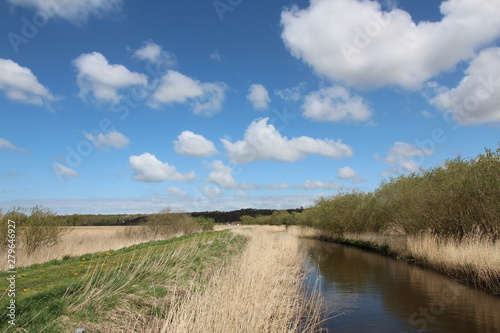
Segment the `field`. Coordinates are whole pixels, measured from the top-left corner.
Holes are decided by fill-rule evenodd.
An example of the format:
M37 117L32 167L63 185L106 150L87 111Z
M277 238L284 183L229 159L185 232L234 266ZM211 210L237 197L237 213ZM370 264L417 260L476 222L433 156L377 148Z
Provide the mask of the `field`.
M85 327L87 332L256 332L314 332L320 316L321 306L318 296L314 293L306 298L301 286L305 273L300 264L304 254L299 251L299 239L295 234L285 232L283 227L258 227L254 228L232 227L234 231L220 230L143 243L141 239L131 239L126 227L77 227L64 234L60 244L35 254L32 258L24 258L22 263L32 265L18 270L16 282L16 326L1 322L0 331L11 332L24 328L31 332L69 332L78 327ZM6 281L7 273L0 273L3 293L0 302L3 317L8 302Z

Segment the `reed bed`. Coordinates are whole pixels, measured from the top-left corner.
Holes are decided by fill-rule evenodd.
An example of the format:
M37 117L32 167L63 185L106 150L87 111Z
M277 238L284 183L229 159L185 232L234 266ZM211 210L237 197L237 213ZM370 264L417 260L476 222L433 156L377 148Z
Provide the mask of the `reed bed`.
M29 265L43 263L52 260L59 260L66 256L78 256L90 253L114 250L153 240L166 239L163 237L143 237L140 232L134 232L142 227L139 226L87 226L83 227L68 227L65 233L61 236L59 241L54 246L43 246L33 253L29 254L25 251L22 243L17 246L16 257L16 263L17 267L24 267ZM7 270L7 261L0 262L0 270ZM184 233L171 234L170 237L180 236Z
M300 332L318 332L318 324L321 314L321 301L317 293L313 293L305 300L302 284L305 273L301 267L304 254L299 250L299 239L295 236L285 232L279 227L261 227L250 230L242 229L234 231L249 238L249 242L242 256L226 269L219 272L205 292L191 294L175 313L158 323L149 332Z
M449 238L432 234L406 235L398 235L371 233L345 233L338 236L331 235L326 237L340 242L374 249L399 258L411 260L440 272L452 278L456 278L474 287L496 294L500 294L500 241L486 238L479 235L469 235L461 239ZM321 232L322 238L325 238L325 233Z

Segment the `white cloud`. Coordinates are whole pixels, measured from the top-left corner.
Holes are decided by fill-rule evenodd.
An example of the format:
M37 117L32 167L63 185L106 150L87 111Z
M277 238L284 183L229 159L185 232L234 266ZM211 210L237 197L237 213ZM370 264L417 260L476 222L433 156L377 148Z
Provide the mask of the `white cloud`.
M225 91L227 88L226 84L222 83L202 83L203 95L199 96L200 97L194 99L192 103L193 111L196 114L209 116L220 111L223 103L225 99Z
M302 107L304 111L303 115L307 118L318 121L329 121L333 122L348 121L360 122L361 121L366 121L371 117L372 113L371 109L366 105L361 97L356 95L351 95L348 90L340 86L333 86L331 87L323 88L318 91L312 92L306 97Z
M174 141L174 149L177 153L189 156L196 157L207 157L212 156L218 153L218 151L215 147L212 141L208 140L201 135L196 134L190 131L184 131L178 136L178 140Z
M91 141L93 145L99 149L106 150L110 150L106 147L119 148L123 148L127 146L130 142L128 138L120 132L114 130L106 134L102 133L95 135L89 133L85 133L84 136L87 140Z
M381 175L387 175L391 173L410 172L416 172L421 169L421 165L424 161L426 156L432 155L434 151L426 149L421 149L415 145L402 142L395 142L393 146L390 149L386 158L380 158L376 153L375 155L376 159L394 168L385 172Z
M174 54L164 50L161 46L151 41L146 41L143 47L135 51L133 54L134 57L142 60L150 62L157 65L164 65L170 67L175 66L177 62Z
M317 189L341 189L342 187L341 185L336 183L337 182L329 181L325 182L312 180L308 179L304 184L296 185L295 187L302 189L310 190Z
M222 56L217 49L215 49L209 54L209 58L218 62L222 62L223 58Z
M427 110L423 110L420 112L425 118L430 119L431 119L435 116L432 113Z
M54 171L58 177L61 177L62 179L67 180L67 177L72 177L74 178L79 177L79 174L74 170L62 164L56 163L55 162L52 166Z
M341 140L336 141L331 139L316 139L305 136L289 139L281 135L272 124L267 124L269 117L251 122L244 135L244 139L233 143L226 139L221 139L229 157L232 162L240 164L244 164L252 161L263 160L273 160L287 162L294 162L304 157L309 154L318 154L326 157L335 158L351 157L353 154L351 147L342 143Z
M162 77L160 85L154 93L150 102L150 106L157 108L164 104L183 103L190 101L194 113L199 114L210 115L219 111L225 98L226 85L223 83L202 83L183 74L173 70L168 70L166 74Z
M119 96L118 90L137 85L142 86L147 85L147 78L145 75L129 71L125 66L116 64L109 64L107 59L101 54L97 52L86 54L82 54L72 61L77 70L77 83L80 89L79 95L83 100L91 93L97 101L118 104L123 96Z
M210 198L178 197L155 198L151 197L129 198L103 198L81 199L14 200L0 201L0 208L7 210L14 206L18 206L31 207L38 204L51 209L62 215L78 213L83 214L112 214L118 212L125 214L137 214L154 213L166 207L170 207L176 211L185 211L189 212L198 211L227 211L245 208L282 209L287 209L296 208L301 206L306 207L313 205L315 200L320 196L326 194L310 193L301 193L292 195L237 197L227 197L222 200L214 200Z
M228 166L224 165L222 161L216 160L208 165L214 170L209 174L209 177L205 180L208 182L216 185L222 188L227 189L234 189L238 187L238 185L231 173L234 170Z
M190 172L182 174L178 172L175 167L160 161L153 154L145 153L139 156L133 155L129 157L130 167L134 172L133 179L145 182L159 182L167 180L180 181L189 181L195 178L194 172Z
M121 0L101 0L79 1L42 0L8 0L12 4L30 8L34 8L49 17L58 17L66 20L72 23L79 24L85 23L90 16L99 17L115 12L120 12L123 1Z
M206 197L210 199L222 197L224 196L224 193L220 188L207 186L203 186L198 188L198 190Z
M268 109L270 101L271 101L267 90L263 85L259 84L252 84L249 89L249 94L248 92L247 98L252 104L255 109L260 110L264 110Z
M303 82L298 85L294 87L276 90L273 92L282 99L287 102L295 102L301 99L302 97L302 92L305 88L306 84L307 83Z
M10 150L20 152L26 154L29 152L26 149L22 148L20 148L16 146L7 140L2 138L0 138L0 150Z
M419 89L423 83L441 72L452 69L459 62L472 56L476 49L495 40L500 34L500 21L497 16L500 11L500 2L488 0L448 0L441 3L440 8L443 18L437 22L422 21L415 23L409 13L393 7L389 12L383 12L378 1L338 0L313 0L308 8L300 9L296 6L282 11L281 20L283 28L282 39L292 55L310 65L318 74L354 87L363 88L374 88L391 85L398 85L410 89Z
M450 114L455 121L462 125L470 125L500 121L500 48L496 47L484 50L470 62L469 66L465 71L466 76L461 81L457 87L451 89L440 87L443 90L435 96L430 102L443 109Z
M345 167L343 167L338 170L338 175L337 177L341 179L345 179L350 180L354 182L361 182L365 181L363 179L359 177L358 172L347 166Z
M235 197L240 198L249 198L250 196L242 190L237 190L234 195Z
M284 183L269 184L265 184L264 187L267 190L272 190L287 189L291 188L291 185L283 182Z
M168 193L177 197L188 197L189 195L187 192L174 186L171 186L167 188Z
M3 90L6 97L12 100L18 101L41 106L44 105L50 107L50 102L56 99L49 91L46 87L39 83L37 77L33 74L29 68L21 66L15 62L9 59L0 59L0 90Z

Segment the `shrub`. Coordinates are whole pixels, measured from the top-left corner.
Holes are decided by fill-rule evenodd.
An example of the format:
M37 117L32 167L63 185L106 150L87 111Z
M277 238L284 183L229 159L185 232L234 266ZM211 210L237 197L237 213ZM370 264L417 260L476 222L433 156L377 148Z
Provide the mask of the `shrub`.
M195 222L198 226L200 226L202 231L206 232L207 231L211 231L214 229L215 221L213 218L208 218L201 216L199 216L195 218L191 217Z
M2 215L0 212L1 220L1 230L2 244L6 246L7 225L8 220L15 221L16 231L16 240L24 249L29 256L42 246L54 246L59 240L61 235L66 231L65 227L60 225L60 221L57 217L56 213L44 207L38 205L28 210L23 207L17 207ZM30 215L25 214L28 211Z
M189 234L201 231L204 227L208 229L213 228L213 220L212 223L212 227L210 227L210 219L198 220L185 213L173 212L170 208L166 208L155 214L147 215L147 221L144 225L144 229L147 236L152 239L156 237L169 237L178 234Z

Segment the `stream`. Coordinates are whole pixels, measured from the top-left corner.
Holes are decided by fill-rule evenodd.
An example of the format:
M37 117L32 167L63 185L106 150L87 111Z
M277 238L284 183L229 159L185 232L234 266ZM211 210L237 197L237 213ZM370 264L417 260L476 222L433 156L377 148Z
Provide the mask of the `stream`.
M500 297L480 292L432 271L411 264L357 248L314 240L304 240L303 246L307 249L308 255L305 266L310 273L307 282L309 286L317 285L324 299L328 318L322 326L330 332L354 332L358 333L389 332L403 332L496 333L500 332Z

